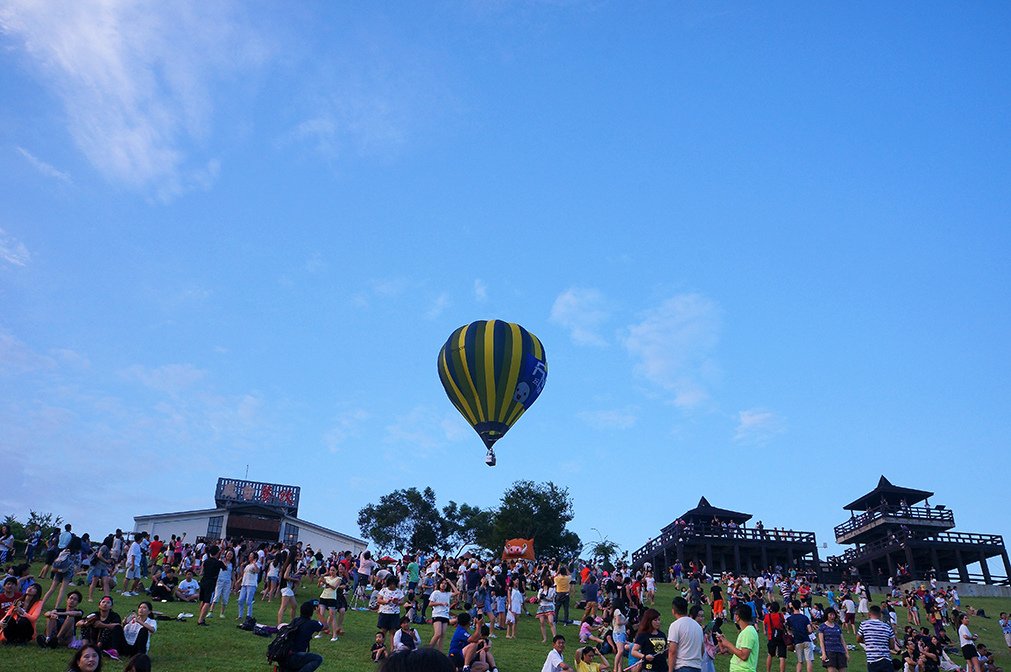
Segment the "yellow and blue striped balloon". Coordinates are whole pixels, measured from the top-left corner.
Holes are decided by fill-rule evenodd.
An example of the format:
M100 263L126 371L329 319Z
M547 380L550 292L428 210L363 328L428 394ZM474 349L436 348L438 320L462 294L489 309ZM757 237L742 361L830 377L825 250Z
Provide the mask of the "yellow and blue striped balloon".
M537 399L544 387L547 375L547 364L543 346L538 338L519 325L499 320L482 320L457 328L439 351L438 366L440 378L449 398L490 449Z

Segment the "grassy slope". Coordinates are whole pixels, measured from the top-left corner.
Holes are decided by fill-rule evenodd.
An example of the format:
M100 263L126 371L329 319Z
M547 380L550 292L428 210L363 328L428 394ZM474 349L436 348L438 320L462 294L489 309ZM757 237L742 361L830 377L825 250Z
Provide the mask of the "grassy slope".
M198 628L192 619L188 622L162 621L152 643L151 654L156 672L268 670L264 653L269 640L238 630L235 626L236 604L233 595L227 619L214 618L212 628ZM320 669L347 672L373 672L374 666L368 658L375 631L376 615L370 612L349 612L345 624L347 634L334 644L327 639L314 640L311 650L323 654L325 661ZM492 647L502 672L532 671L541 667L548 649L541 643L537 621L532 618L520 618L519 639L507 641L500 635ZM0 650L0 672L65 672L71 651L40 650L33 645L29 647L5 647ZM973 618L970 626L997 655L997 663L1008 670L1011 661L995 616L1002 610L1011 611L1011 600L975 598L963 601L985 609L992 619ZM670 621L668 604L675 593L670 585L660 585L657 603L664 618L664 631ZM258 621L273 624L276 619L277 602L269 604L258 602L253 610ZM128 598L115 595L115 609L125 617L142 598ZM196 612L194 605L158 604L156 609L175 615L182 611ZM558 629L570 638L566 658L569 659L576 646L577 627L567 626ZM866 670L862 649L858 647L852 654L851 670ZM317 589L305 587L297 594L300 601L318 595ZM721 655L717 660L717 671L728 672L729 658ZM103 670L122 670L122 663L106 660ZM431 636L431 626L423 625L418 628L424 640ZM733 637L734 627L730 624L723 629L729 637ZM795 660L791 654L787 669L793 672ZM759 670L764 670L764 644ZM904 614L900 613L900 625L905 626ZM96 606L84 604L86 611ZM956 663L961 663L961 657L953 657Z

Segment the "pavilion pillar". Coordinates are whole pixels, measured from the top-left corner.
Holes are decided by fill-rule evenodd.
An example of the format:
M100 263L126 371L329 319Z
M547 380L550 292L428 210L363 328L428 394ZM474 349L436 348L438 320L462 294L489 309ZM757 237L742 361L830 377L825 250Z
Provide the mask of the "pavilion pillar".
M983 551L979 551L979 560L984 579L984 583L987 585L992 585L993 583L990 571L988 566L987 561L986 553Z
M1005 577L1011 584L1011 561L1009 561L1009 557L1006 549L1002 547L1001 554L1002 559L1005 570Z
M896 577L896 570L894 561L890 552L886 553L888 573L890 577Z
M956 556L957 569L960 582L964 583L968 583L970 582L966 565L961 550L956 548L955 552Z
M768 558L767 547L763 544L760 550L761 565L763 566L761 568L764 572L768 567ZM1011 576L1011 572L1009 572L1009 576Z
M733 547L734 553L735 575L740 577L741 573L741 559L740 546L736 541Z
M907 540L903 545L908 571L911 579L915 580L918 578L914 560L913 551Z
M794 564L794 557L792 545L787 547L787 571L792 568L793 568Z
M941 578L941 567L938 553L936 547L931 547L930 551L932 567L935 576L939 581ZM944 580L947 581L946 577Z
M705 548L706 562L707 570L711 573L713 573L712 556L712 544L707 541Z

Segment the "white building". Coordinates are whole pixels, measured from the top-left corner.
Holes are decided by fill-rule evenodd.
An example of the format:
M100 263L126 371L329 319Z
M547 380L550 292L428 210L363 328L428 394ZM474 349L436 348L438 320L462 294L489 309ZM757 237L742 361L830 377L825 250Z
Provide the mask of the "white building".
M283 541L288 545L300 542L322 552L351 550L356 556L367 548L367 541L297 518L300 487L294 486L254 482L219 477L215 494L216 508L170 513L134 516L134 532L144 531L165 539L185 534L187 540L237 538L271 542Z

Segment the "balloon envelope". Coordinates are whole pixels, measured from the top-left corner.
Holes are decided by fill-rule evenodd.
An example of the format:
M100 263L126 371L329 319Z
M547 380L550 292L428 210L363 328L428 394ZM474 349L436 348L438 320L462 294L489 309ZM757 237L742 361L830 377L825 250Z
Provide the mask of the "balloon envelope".
M519 325L498 320L473 322L454 331L439 352L438 367L440 378L449 398L482 439L490 449L538 398L546 382L547 368L545 352L539 339Z

